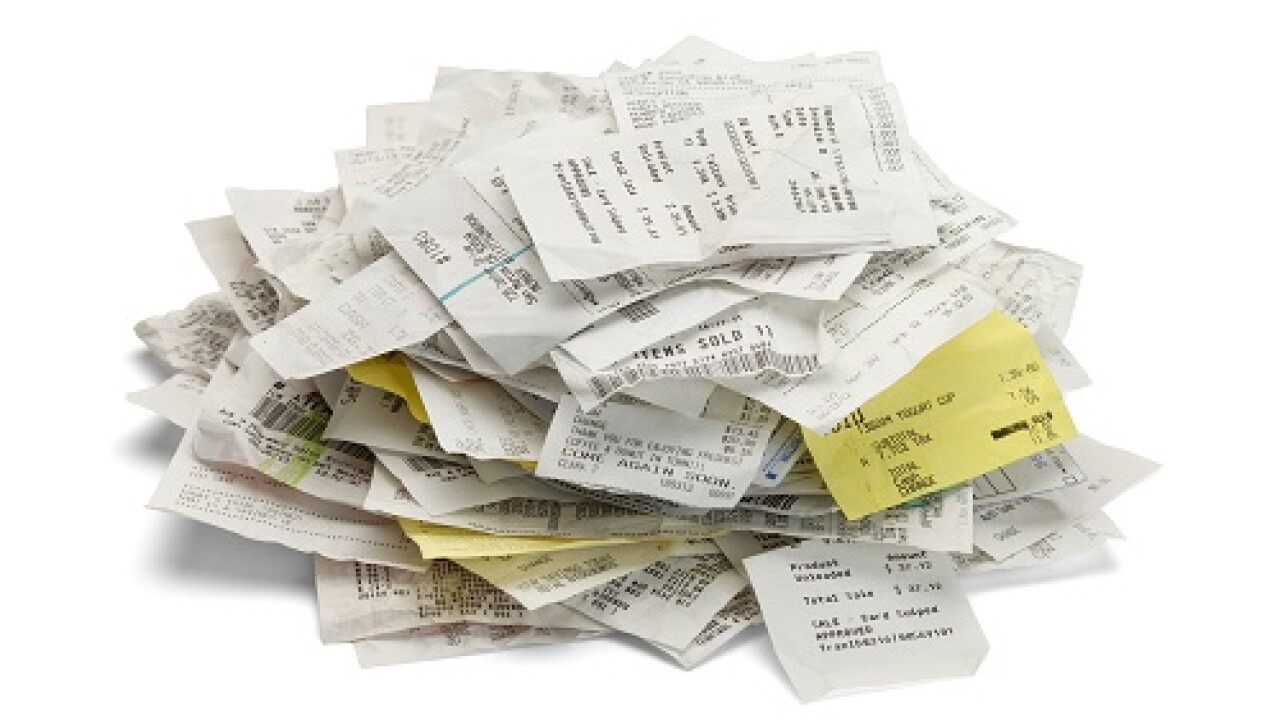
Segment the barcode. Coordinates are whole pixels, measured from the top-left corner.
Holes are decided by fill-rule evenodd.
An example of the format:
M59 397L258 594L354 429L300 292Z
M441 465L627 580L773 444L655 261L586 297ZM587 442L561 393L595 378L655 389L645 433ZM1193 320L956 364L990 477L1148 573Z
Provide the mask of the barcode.
M422 456L410 456L405 458L405 462L414 470L421 473L432 473L436 471L458 466L452 463L448 463L439 459Z
M327 423L327 415L310 408L300 407L294 404L282 402L274 397L268 396L262 398L254 408L251 415L269 429L286 433L298 438L319 442Z
M778 510L788 510L795 506L799 500L799 496L795 495L780 494L778 495L754 496L746 496L741 499L739 504L754 507L775 509Z
M363 445L346 441L329 440L324 443L329 450L347 455L354 458L371 462L375 459L373 453L369 448Z
M659 314L659 309L650 302L646 300L642 300L623 307L617 311L631 323L638 323L655 316Z
M787 375L805 375L813 372L819 368L818 357L811 355L800 355L780 354L770 348L766 348L747 355L727 357L712 364L698 367L698 374L709 376L744 374L752 373L767 369L775 370Z
M651 366L623 367L608 373L593 376L588 381L591 391L597 398L603 399L620 390L645 382L675 377L687 377L700 378L748 375L763 371L774 371L787 376L801 376L814 372L820 365L817 356L780 354L769 347L741 355L735 355L699 364L672 368Z

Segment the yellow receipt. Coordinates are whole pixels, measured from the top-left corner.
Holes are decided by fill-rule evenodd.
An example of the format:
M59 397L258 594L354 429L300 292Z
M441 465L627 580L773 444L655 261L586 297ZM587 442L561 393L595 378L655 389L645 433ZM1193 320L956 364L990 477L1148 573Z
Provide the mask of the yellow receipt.
M826 484L847 517L856 519L960 483L1075 436L1077 431L1056 385L1030 333L1018 322L998 310L928 355L907 375L862 406L826 435L804 430L805 441Z
M430 420L406 361L397 354L370 358L351 365L346 368L351 377L360 382L398 395L406 401L411 414L420 422L430 425Z
M433 524L405 518L397 518L407 536L417 545L424 559L463 559L533 554L560 550L577 549L609 545L635 544L648 538L574 538L504 535L492 535L468 529Z

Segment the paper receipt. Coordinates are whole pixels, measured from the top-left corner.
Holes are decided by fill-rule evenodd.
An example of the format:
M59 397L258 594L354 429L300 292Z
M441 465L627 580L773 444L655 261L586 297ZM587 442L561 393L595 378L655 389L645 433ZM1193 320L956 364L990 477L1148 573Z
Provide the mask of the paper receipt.
M847 416L834 431L822 435L805 429L805 440L826 483L844 513L851 518L861 517L960 483L1075 436L1076 429L1057 386L1027 329L998 310L925 357L909 374Z

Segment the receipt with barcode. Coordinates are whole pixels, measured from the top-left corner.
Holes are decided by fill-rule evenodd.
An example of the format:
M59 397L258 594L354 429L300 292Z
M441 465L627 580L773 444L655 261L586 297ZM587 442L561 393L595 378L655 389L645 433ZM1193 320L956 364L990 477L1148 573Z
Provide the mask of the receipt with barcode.
M800 378L812 373L821 366L820 307L793 299L770 295L743 302L686 330L672 335L652 345L635 350L630 357L594 371L563 350L552 351L551 356L569 389L584 408L591 409L618 392L658 380L683 379L713 379L720 383L729 378L768 375Z
M237 371L226 365L219 369L207 387L191 441L194 454L205 462L257 472L310 495L354 507L361 507L369 486L373 457L366 447L341 441L325 440L322 436L330 415L329 407L312 381L283 381L260 360L251 354Z

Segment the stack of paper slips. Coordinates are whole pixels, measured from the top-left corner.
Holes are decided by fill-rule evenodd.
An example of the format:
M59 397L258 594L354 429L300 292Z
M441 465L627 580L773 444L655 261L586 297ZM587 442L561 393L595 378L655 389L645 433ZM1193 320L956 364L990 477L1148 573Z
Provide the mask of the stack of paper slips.
M623 633L639 637L684 666L699 664L747 626L762 622L800 697L973 673L988 648L956 575L1051 563L1101 546L1120 534L1101 508L1153 470L1153 463L1078 434L1062 394L1089 381L1063 344L1082 272L1075 262L1005 241L1011 218L949 180L910 137L898 97L873 52L755 63L693 37L655 60L591 77L444 68L429 102L370 106L366 146L336 152L338 185L325 191L228 189L230 215L189 223L190 234L220 289L177 311L140 322L137 335L177 373L159 386L130 396L187 430L150 506L314 555L322 639L352 643L363 666Z

